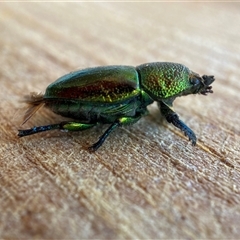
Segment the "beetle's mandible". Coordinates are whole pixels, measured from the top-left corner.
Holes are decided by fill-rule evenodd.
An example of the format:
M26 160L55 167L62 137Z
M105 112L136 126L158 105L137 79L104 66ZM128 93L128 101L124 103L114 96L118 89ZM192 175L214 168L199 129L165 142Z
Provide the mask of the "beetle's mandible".
M91 128L99 123L110 125L97 142L92 145L89 149L93 151L97 150L103 143L110 133L117 127L134 123L147 113L147 106L157 100L161 112L168 122L172 124L184 132L184 133L195 146L197 139L193 131L180 120L178 116L174 111L172 105L176 97L192 94L203 94L212 93L211 86L214 80L214 76L200 75L190 70L185 66L181 64L168 62L154 62L140 65L136 67L128 66L109 66L89 68L72 72L61 77L47 87L45 94L41 95L37 94L33 94L27 97L26 101L30 106L24 117L24 124L43 104L57 114L74 119L75 120L62 122L55 124L34 127L30 129L19 130L18 136L21 137L45 131L56 129L62 129L72 131L80 131Z

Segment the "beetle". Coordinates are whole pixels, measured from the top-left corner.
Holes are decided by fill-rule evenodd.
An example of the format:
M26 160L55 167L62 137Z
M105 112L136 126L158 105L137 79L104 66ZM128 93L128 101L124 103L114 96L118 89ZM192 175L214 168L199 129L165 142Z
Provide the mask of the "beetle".
M194 146L197 140L195 133L183 122L179 119L178 115L174 112L172 105L176 97L192 94L202 94L213 93L211 84L215 81L214 76L203 75L202 77L185 66L179 63L163 62L154 62L140 65L136 67L120 65L108 66L103 66L75 71L62 76L46 88L45 94L38 94L34 93L25 99L30 106L25 114L23 123L25 123L37 110L44 105L55 113L73 119L72 121L65 121L55 124L34 127L30 129L18 130L18 136L21 137L45 131L56 129L60 129L72 131L80 131L91 128L100 123L110 125L95 144L89 147L89 151L95 151L103 144L105 140L113 130L120 126L136 123L141 117L147 113L147 106L157 100L160 111L167 121L184 132Z

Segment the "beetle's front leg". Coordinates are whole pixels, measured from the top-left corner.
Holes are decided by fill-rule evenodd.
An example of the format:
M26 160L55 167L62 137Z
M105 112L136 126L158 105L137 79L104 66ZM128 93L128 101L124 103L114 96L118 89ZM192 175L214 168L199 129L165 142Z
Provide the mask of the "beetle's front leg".
M192 143L192 145L196 145L197 139L195 134L185 123L180 120L178 116L173 110L171 107L171 104L170 106L164 102L158 102L161 113L163 114L168 122L173 124L174 126L178 128L182 131L184 132L184 133L189 139Z

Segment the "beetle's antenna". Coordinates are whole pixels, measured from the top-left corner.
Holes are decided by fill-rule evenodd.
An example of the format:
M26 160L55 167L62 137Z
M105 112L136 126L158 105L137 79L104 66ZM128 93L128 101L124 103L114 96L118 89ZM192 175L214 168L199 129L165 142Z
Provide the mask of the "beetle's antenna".
M25 98L24 102L30 105L27 111L25 112L22 125L26 123L40 108L44 106L45 103L43 98L43 94L31 93L31 95L25 96Z
M207 95L207 93L213 93L212 88L213 87L208 85L212 84L215 80L214 76L210 76L204 75L202 76L204 87L200 93L204 95Z

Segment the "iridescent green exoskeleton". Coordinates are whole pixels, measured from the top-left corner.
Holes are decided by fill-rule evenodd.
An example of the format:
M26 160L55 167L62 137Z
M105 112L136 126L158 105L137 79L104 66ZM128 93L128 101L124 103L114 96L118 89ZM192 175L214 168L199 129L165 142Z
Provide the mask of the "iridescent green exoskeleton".
M103 143L110 133L116 128L123 125L133 124L138 121L141 117L147 113L147 106L157 100L161 112L165 117L167 121L183 131L194 146L196 143L196 137L193 131L180 120L178 116L174 111L172 105L176 97L199 93L205 95L212 92L210 84L214 81L214 77L205 75L201 76L193 72L182 64L166 62L155 62L141 65L137 67L127 66L110 66L91 68L72 72L58 79L48 86L44 95L33 94L25 101L31 106L25 114L24 123L43 105L50 109L57 114L74 119L73 121L62 122L50 125L34 127L30 129L23 130L19 130L18 136L22 137L44 131L56 129L62 129L72 131L81 131L92 127L99 123L110 125L97 142L92 145L89 149L93 151L97 150Z

